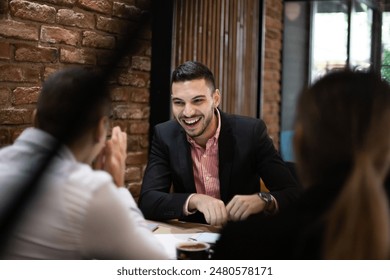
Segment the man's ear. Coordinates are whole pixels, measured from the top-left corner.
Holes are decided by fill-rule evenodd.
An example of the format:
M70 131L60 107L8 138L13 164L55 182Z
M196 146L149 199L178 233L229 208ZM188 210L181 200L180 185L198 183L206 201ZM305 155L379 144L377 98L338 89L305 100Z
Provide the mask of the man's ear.
M37 117L37 109L34 109L33 113L32 114L32 123L35 128L38 128L39 126L38 120Z
M105 140L107 134L108 124L108 117L106 116L102 116L104 117L101 117L95 130L94 136L94 140L96 143L99 142L104 138L103 140Z
M215 103L215 108L216 108L220 105L221 101L221 95L219 89L216 89L213 95L214 105Z

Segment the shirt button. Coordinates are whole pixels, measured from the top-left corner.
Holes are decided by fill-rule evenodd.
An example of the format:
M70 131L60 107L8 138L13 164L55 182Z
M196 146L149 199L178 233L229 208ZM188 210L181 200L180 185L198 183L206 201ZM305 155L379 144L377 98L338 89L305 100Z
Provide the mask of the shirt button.
M205 154L202 156L205 158L208 156Z

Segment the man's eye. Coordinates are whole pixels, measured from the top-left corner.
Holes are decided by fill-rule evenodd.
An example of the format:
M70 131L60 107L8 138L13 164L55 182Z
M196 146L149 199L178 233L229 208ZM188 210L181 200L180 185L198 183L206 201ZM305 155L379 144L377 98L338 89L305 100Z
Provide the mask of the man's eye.
M202 102L204 100L202 99L195 99L193 102L196 104L198 104Z
M183 106L184 104L184 102L178 101L174 101L173 104L179 106Z

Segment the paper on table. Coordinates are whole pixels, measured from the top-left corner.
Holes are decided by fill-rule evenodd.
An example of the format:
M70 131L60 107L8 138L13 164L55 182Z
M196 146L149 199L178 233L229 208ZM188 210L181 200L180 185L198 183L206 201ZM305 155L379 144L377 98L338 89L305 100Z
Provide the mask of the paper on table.
M159 224L155 223L153 223L149 222L148 224L147 222L147 226L152 232L156 230L157 228L158 230Z
M170 259L176 259L176 244L181 242L188 241L191 236L194 236L194 233L191 233L187 234L156 234L154 235L157 239L162 245L166 251Z
M196 241L205 242L211 244L215 244L218 239L220 235L221 234L217 233L204 232L202 233L198 233L194 234L188 239Z

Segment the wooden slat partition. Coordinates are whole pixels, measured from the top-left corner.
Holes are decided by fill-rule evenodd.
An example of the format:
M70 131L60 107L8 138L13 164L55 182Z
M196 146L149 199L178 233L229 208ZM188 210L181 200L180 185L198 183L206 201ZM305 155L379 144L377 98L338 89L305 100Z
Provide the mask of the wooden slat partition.
M259 6L261 1L257 0L176 0L175 3L172 57L172 68L188 60L197 60L207 65L214 73L217 86L222 94L222 109L227 112L256 117L258 103L257 90L259 84L258 75L259 23Z

